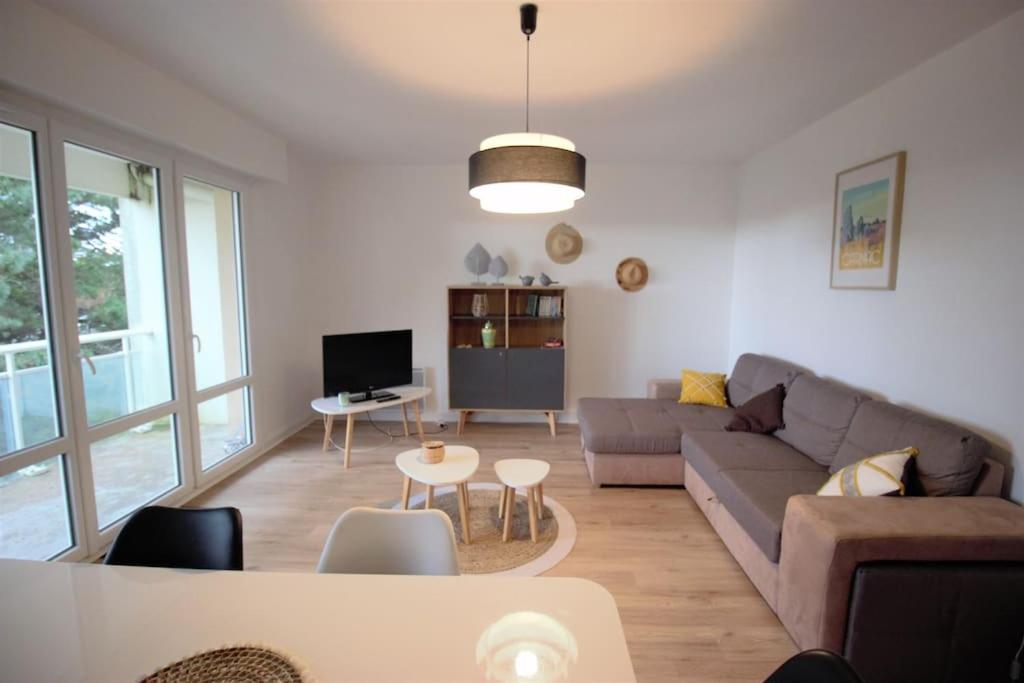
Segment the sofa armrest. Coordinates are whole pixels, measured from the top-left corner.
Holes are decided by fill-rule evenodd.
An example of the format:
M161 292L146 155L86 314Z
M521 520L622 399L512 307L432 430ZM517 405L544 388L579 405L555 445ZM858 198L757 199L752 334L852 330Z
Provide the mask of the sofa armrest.
M1024 561L1024 508L1004 499L989 497L896 498L882 497L849 498L802 495L789 498L783 524L779 570L777 614L801 649L821 647L842 653L853 577L859 564L877 561Z
M647 382L647 398L652 399L679 399L681 392L681 380L677 378L675 379L652 379Z

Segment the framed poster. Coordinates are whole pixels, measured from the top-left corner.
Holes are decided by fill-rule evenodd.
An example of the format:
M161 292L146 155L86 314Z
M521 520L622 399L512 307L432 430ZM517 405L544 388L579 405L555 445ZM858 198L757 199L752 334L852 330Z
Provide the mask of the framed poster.
M836 175L831 273L830 287L856 289L895 289L906 158L906 151L902 151L840 172Z

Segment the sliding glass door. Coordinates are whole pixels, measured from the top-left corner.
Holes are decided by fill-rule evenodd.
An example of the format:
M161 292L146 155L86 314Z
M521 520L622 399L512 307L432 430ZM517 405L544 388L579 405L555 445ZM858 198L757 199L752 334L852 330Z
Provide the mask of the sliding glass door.
M241 214L240 193L221 178L214 182L210 174L191 173L194 169L186 169L190 172L179 176L181 231L186 259L188 314L186 322L191 340L193 417L197 426L195 448L200 453L198 478L202 482L214 468L252 445L251 396L246 327L241 241Z
M194 479L181 443L188 441L188 421L181 380L181 325L174 312L177 279L173 277L176 251L171 205L173 169L168 158L81 130L54 127L53 147L60 145L60 162L55 167L58 223L67 226L61 238L63 266L71 281L65 288L66 301L73 302L66 324L76 331L73 352L77 360L72 376L72 399L76 408L77 440L89 466L83 468L83 492L88 504L86 515L95 546L109 540L116 525L141 506L158 501L170 501Z
M253 423L254 388L247 333L242 242L242 186L192 160L179 159L160 147L90 123L73 125L7 103L8 94L0 87L0 556L28 559L78 559L97 556L134 511L147 504L177 504L226 473L257 446Z

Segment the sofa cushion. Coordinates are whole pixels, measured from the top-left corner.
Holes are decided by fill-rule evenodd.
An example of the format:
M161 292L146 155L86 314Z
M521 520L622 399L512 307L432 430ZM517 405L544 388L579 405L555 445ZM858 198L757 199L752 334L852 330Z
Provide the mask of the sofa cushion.
M828 467L833 461L860 404L868 400L867 396L834 383L811 375L801 375L796 378L787 392L784 408L785 427L774 433L778 438L791 445L821 465Z
M722 430L731 418L733 412L732 408L718 408L706 406L679 404L673 399L619 399L583 398L578 401L578 419L585 448L593 453L653 454L680 453L680 436L685 432L703 430Z
M787 390L796 377L807 371L787 362L755 354L743 354L737 359L727 384L727 395L731 406L740 406L755 396L781 383Z
M681 438L681 448L683 457L715 493L717 493L721 472L733 470L774 471L788 470L793 471L806 471L827 474L825 469L790 446L771 436L744 432L707 432L689 432Z
M725 428L728 431L737 431L764 434L770 434L784 427L783 412L785 389L781 383L774 387L752 398L737 408L735 414Z
M828 480L828 473L823 467L816 471L802 470L757 471L753 470L728 470L721 473L717 496L722 505L736 520L771 562L778 563L780 555L782 527L788 500L792 495L813 494Z
M861 405L829 470L834 472L873 453L907 447L918 448L919 454L915 459L916 475L911 481L920 487L912 486L908 493L922 493L933 496L969 495L991 448L987 441L969 430L886 402L872 401Z

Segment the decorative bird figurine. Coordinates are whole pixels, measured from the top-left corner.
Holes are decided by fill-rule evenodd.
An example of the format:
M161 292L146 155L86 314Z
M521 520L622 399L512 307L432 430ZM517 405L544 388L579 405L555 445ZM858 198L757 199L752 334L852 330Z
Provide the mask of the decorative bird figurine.
M558 282L551 279L547 274L542 272L539 279L540 284L544 286L550 286L548 285L558 284Z

